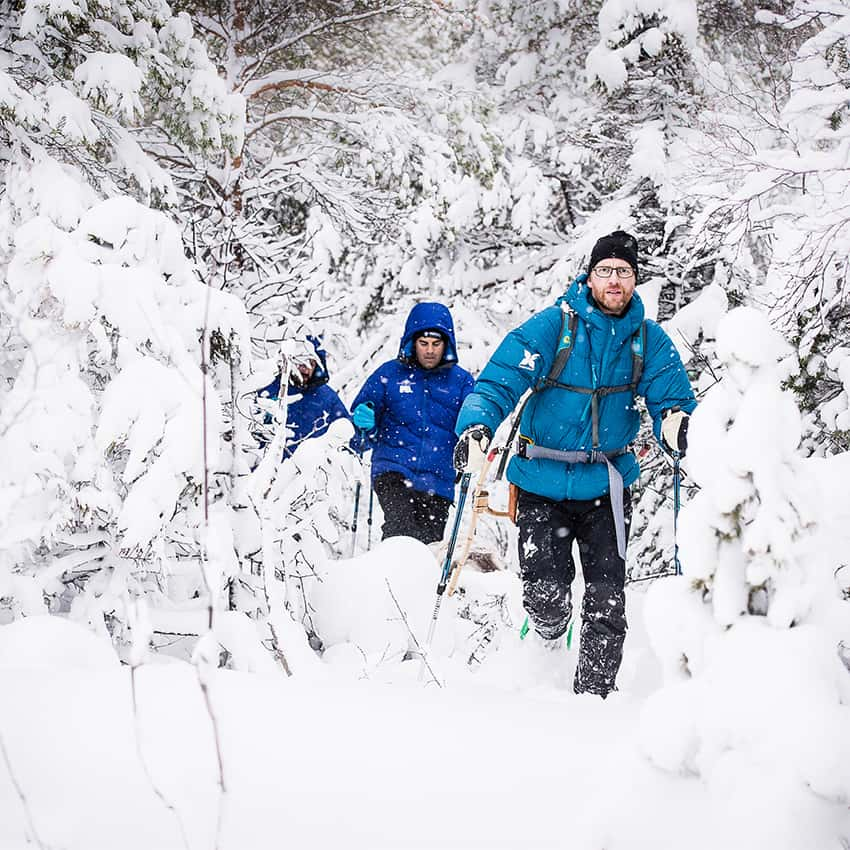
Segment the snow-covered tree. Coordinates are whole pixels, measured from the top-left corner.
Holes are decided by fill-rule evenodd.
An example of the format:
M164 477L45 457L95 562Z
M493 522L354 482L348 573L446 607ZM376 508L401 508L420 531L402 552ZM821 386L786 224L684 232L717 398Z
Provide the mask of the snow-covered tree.
M803 619L810 601L802 591L804 565L794 552L808 536L815 521L813 497L802 472L802 460L797 453L801 435L801 418L790 393L780 387L784 376L778 364L791 358L791 348L779 334L770 328L765 315L751 308L737 308L721 321L717 352L723 368L723 381L709 390L692 418L692 444L688 469L702 488L683 512L681 554L687 576L704 586L718 622L727 626L744 614L763 614L776 626L786 627Z
M833 347L848 342L842 331L847 311L846 258L846 218L842 200L847 156L843 115L848 85L845 60L847 11L838 5L779 2L762 9L745 6L753 24L738 36L730 32L721 15L712 16L712 28L720 37L706 44L701 79L710 104L703 116L704 133L695 150L694 162L703 174L691 183L703 209L693 224L701 242L721 259L727 272L726 288L735 302L768 304L777 324L797 350L802 369L790 379L805 412L811 414L807 444L812 451L835 451L847 446L845 438L816 412L820 405L829 404L841 391L841 381L825 360Z
M193 31L188 15L173 15L165 0L129 6L115 2L77 5L32 0L22 5L6 0L0 6L0 45L4 59L0 72L0 108L4 117L2 136L6 163L13 155L40 166L55 160L75 167L105 195L129 190L154 203L175 203L176 195L171 176L142 150L146 134L156 127L194 152L206 152L226 146L237 148L241 144L244 112L240 96L228 93Z
M272 441L262 460L241 489L243 503L240 517L234 517L237 526L236 547L245 568L237 584L234 606L257 619L263 640L278 658L285 659L286 670L303 667L308 638L313 649L321 649L322 637L317 630L310 598L332 552L336 557L352 554L349 547L344 550L339 526L350 523L352 518L340 516L348 502L346 482L359 473L359 464L347 444L353 433L350 423L345 419L334 422L323 437L303 441L291 456L280 462L285 439L286 398L281 403Z
M201 285L173 220L127 196L128 192L150 204L167 205L177 200L172 175L144 150L147 133L169 134L200 156L241 140L241 99L226 92L185 14L174 16L166 3L66 5L33 1L23 5L3 3L0 152L4 170L0 187L0 325L3 335L0 437L4 515L0 540L0 596L13 613L66 610L119 637L129 621L132 598L143 596L189 600L212 574L199 568L203 561L223 574L238 567L225 542L230 524L214 477L232 470L233 458L224 441L226 429L218 387L230 398L239 348L246 368L249 331L241 305L230 297Z
M231 90L245 97L248 113L245 143L235 158L201 176L186 165L190 234L215 281L245 294L247 308L256 318L257 338L274 342L276 326L312 320L313 330L341 314L350 325L352 290L362 281L370 250L396 239L420 173L418 159L441 139L423 128L416 116L417 96L430 87L423 79L436 67L436 55L423 74L423 42L441 38L438 24L450 19L439 8L414 2L391 3L380 0L346 6L321 3L271 7L263 3L226 4L199 2L185 4L208 40Z
M848 638L848 603L834 583L833 572L843 561L848 538L846 506L836 505L847 469L835 460L803 459L798 452L803 423L791 393L781 387L794 360L790 344L770 326L764 313L753 308L737 308L720 321L716 349L722 365L722 381L708 392L692 418L688 469L702 488L684 509L680 526L683 578L660 581L650 589L646 610L651 641L667 673L667 684L649 698L642 713L642 738L647 755L661 768L698 775L713 795L741 783L758 791L755 800L741 800L740 812L774 796L781 787L799 809L817 818L836 816L846 804L850 775L843 767L850 738L850 681L837 651Z
M196 278L173 221L125 196L94 204L71 232L62 230L43 217L32 218L15 231L16 248L2 293L23 349L22 360L4 398L2 431L4 518L3 568L13 607L42 608L42 597L52 611L72 604L75 615L94 623L123 618L130 597L150 592L168 596L169 583L187 558L197 566L199 549L206 546L207 527L228 522L220 507L210 506L208 479L225 465L221 400L202 364L219 359L210 344L213 330L223 339L248 338L244 312L231 296L208 290ZM235 561L223 550L216 555L232 569ZM14 587L30 586L33 594L22 598Z
M667 225L677 229L670 248L679 258L677 272L671 263L658 292L660 315L670 317L673 306L681 308L666 324L690 368L698 389L703 392L716 381L719 369L714 352L712 321L704 323L706 300L723 311L726 299L732 304L775 304L777 320L789 341L796 346L802 335L798 329L801 259L796 228L807 203L822 204L824 199L817 187L812 190L817 199L798 198L801 181L788 172L802 161L792 150L792 135L786 109L792 89L792 59L813 28L797 15L795 25L780 26L778 15L789 13L793 3L779 2L764 6L747 2L735 3L735 12L724 0L699 4L699 31L694 52L694 94L700 105L691 130L679 134L676 183L683 197L679 209L683 216L667 216ZM818 392L821 402L833 397L841 387L834 372L828 373L823 358L801 353L802 369L790 377L791 384L805 392ZM670 480L651 466L633 531L641 539L645 522L656 529L651 536L656 538L661 517L652 490L669 492ZM658 562L659 551L649 538L639 541L633 550L637 558ZM815 427L806 426L815 443L822 440ZM742 15L751 23L748 27L732 26ZM805 410L813 410L817 403L803 400Z
M850 345L848 326L850 315L850 219L846 206L846 174L850 153L850 10L838 5L827 7L799 0L788 17L779 20L785 27L801 28L812 33L800 46L793 60L789 98L781 114L788 127L790 146L772 157L774 174L783 173L783 185L794 187L793 202L775 210L773 217L774 246L771 268L773 311L781 327L794 339L803 368L802 379L794 383L805 409L816 413L814 441L820 451L833 452L848 449L847 422L834 417L835 399L841 395L843 358L837 347Z
M696 58L699 32L696 3L661 0L607 0L599 12L599 42L586 57L587 71L599 94L595 119L584 131L584 145L597 151L600 159L597 179L605 191L627 199L635 231L645 247L644 281L656 278L659 318L668 319L714 276L714 264L706 247L700 247L691 228L697 206L688 186L692 139L699 131L696 119L701 105Z

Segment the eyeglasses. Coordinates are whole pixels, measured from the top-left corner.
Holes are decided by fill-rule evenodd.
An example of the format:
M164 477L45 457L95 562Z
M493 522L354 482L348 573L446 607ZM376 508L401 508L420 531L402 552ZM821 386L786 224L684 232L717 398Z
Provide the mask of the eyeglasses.
M600 278L606 279L612 276L612 273L616 272L616 276L621 279L628 279L634 275L634 271L630 266L622 267L597 266L592 270Z

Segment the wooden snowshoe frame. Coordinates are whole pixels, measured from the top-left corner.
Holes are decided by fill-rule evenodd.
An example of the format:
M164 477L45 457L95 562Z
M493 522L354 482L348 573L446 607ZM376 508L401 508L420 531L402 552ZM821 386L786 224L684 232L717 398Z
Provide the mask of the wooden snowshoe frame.
M460 556L453 561L451 576L447 591L449 597L455 592L462 568L468 559L476 531L479 515L486 513L494 517L510 519L511 522L515 522L517 488L512 484L509 493L509 505L507 511L499 511L492 508L489 503L489 491L484 488L490 467L499 453L509 449L496 447L490 450L478 476L472 502L472 514L466 538Z

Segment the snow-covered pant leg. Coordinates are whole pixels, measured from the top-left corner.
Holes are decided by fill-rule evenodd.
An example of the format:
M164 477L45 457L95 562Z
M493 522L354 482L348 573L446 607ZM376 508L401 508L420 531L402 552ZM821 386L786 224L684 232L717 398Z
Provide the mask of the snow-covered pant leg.
M573 689L578 693L587 692L605 696L614 689L616 677L620 666L627 626L625 610L625 562L617 553L616 533L609 495L596 500L571 503L582 516L577 528L582 569L585 582L579 659ZM631 518L631 504L628 490L624 494L624 508L627 535ZM583 505L590 505L589 509L581 510Z
M400 536L409 536L426 543L442 540L451 504L449 500L438 495L414 490L402 474L395 472L388 472L376 477L373 481L374 490L384 515L384 522L382 528L382 539Z
M525 491L519 491L517 514L519 556L523 589L523 605L537 633L546 640L561 637L567 629L571 614L570 587L576 571L571 552L574 534L561 504Z

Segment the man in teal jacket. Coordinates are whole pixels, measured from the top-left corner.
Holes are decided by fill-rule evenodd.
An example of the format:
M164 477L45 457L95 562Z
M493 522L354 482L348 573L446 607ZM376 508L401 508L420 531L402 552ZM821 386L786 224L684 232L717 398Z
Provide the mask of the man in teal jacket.
M561 645L572 614L570 588L575 572L571 548L577 539L585 584L579 660L573 689L605 696L615 687L627 625L624 594L626 541L631 512L628 488L639 476L639 463L628 447L639 431L639 415L634 396L643 396L657 436L668 451L685 454L688 416L697 405L684 367L674 344L658 324L644 318L644 306L635 291L638 275L638 246L635 237L618 230L596 242L587 269L553 307L545 309L508 334L493 355L463 405L456 424L455 467L462 472L479 472L494 432L527 391L531 391L520 415L518 448L508 467L507 478L519 488L517 519L524 606L540 639L552 649Z

